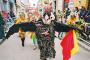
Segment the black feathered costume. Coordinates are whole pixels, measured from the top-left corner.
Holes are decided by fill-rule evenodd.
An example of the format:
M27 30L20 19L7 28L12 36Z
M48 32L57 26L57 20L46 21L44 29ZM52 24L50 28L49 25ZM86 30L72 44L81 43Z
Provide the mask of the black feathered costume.
M15 24L11 27L10 27L8 32L7 33L5 38L7 39L12 35L15 33L17 33L19 30L20 27L24 32L28 32L28 31L32 32L36 32L36 28L38 28L34 23L30 22L24 22L26 23ZM82 30L81 30L78 28L74 26L67 25L62 23L54 22L53 26L55 31L60 32L67 32L71 29L77 30L80 34L86 34L87 36L87 33Z
M19 30L19 28L23 30L25 32L29 32L27 31L34 32L36 31L36 25L34 23L30 22L31 23L27 22L26 23L16 24L15 24L11 27L10 27L8 32L6 36L7 39L12 35L15 33L17 33Z

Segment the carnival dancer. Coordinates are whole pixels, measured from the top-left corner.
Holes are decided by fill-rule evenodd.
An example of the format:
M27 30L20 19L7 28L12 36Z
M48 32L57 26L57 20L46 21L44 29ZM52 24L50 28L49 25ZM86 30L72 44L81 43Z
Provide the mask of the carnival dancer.
M54 49L54 30L51 19L53 19L53 17L51 17L51 13L45 13L42 19L40 20L43 21L43 23L37 24L37 26L38 28L37 28L37 32L36 32L37 38L38 40L37 41L38 41L38 45L40 50L40 58L41 60L47 60L47 58L55 58L55 49ZM54 15L53 15L54 16ZM55 17L54 18L55 18Z
M27 32L28 36L32 39L33 43L33 50L37 49L37 40L36 33L34 32ZM31 18L31 21L28 21L35 24L36 22L36 18L34 16Z
M24 14L20 14L18 18L19 19L17 19L15 24L18 24L27 22L26 18L25 20L25 15ZM19 37L21 38L22 46L24 47L25 36L25 32L20 28L19 29Z

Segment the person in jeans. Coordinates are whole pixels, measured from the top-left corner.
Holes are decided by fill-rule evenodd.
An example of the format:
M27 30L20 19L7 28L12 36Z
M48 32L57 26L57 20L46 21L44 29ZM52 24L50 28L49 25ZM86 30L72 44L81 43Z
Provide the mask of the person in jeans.
M4 25L5 23L1 14L0 12L0 39L3 39L4 37Z

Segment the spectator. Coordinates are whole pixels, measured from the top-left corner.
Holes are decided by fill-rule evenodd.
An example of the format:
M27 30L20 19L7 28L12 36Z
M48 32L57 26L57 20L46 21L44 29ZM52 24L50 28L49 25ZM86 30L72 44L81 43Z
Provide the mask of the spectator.
M77 21L79 21L79 11L78 7L75 7L74 12L74 13L76 17Z
M58 17L61 23L62 23L62 19L63 15L62 11L58 10Z
M87 12L87 13L85 17L85 22L90 23L90 8Z
M86 14L86 10L84 6L82 6L80 10L80 14L79 18L84 19Z
M67 20L67 18L70 14L70 12L71 12L69 8L66 8L65 11L65 16L64 16Z
M4 25L5 23L1 14L0 12L0 39L4 38Z
M15 16L13 12L14 11L10 11L10 14L11 18L14 18Z

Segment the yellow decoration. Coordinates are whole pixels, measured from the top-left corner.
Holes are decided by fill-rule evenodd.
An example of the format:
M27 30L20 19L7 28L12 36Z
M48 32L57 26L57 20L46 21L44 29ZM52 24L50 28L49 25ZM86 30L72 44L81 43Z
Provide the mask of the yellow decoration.
M74 47L71 51L71 53L72 55L77 53L79 49L78 42L76 35L75 29L74 31L73 29L74 41Z

